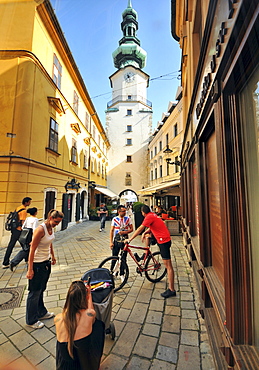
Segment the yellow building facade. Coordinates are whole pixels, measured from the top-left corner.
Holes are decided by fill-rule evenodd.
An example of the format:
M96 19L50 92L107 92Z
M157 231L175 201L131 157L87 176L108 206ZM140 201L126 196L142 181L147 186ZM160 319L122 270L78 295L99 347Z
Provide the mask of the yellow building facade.
M45 218L49 209L56 208L65 212L65 219L61 227L65 228L71 223L87 218L89 197L89 191L93 183L102 187L106 186L107 149L109 148L109 142L94 107L53 10L49 1L8 1L0 0L0 25L1 29L0 48L0 112L0 238L4 242L10 236L4 229L4 221L7 214L18 206L26 195L32 197L32 206L38 207L38 218Z
M141 189L138 193L142 201L148 200L149 205L155 206L158 205L162 205L165 209L169 209L172 206L180 206L180 177L181 171L180 160L180 156L183 137L183 122L182 115L183 111L182 98L182 90L179 86L176 96L177 101L169 103L167 112L162 114L162 117L154 131L148 146L149 156L149 183L148 187Z

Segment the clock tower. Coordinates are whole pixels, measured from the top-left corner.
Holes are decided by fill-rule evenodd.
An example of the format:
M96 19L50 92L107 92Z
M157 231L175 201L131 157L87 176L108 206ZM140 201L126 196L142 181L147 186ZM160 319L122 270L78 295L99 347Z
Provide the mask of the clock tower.
M121 28L123 36L119 42L119 46L113 53L114 66L117 68L116 72L109 77L112 89L112 100L107 104L106 117L106 127L107 133L111 146L108 153L109 166L108 171L108 187L117 194L121 195L121 203L137 201L137 191L148 184L148 166L147 149L152 127L152 104L147 99L147 88L149 84L149 75L142 70L145 67L147 54L140 46L140 41L137 37L138 23L138 16L136 11L132 7L131 0L128 0L128 5L122 14L122 19Z

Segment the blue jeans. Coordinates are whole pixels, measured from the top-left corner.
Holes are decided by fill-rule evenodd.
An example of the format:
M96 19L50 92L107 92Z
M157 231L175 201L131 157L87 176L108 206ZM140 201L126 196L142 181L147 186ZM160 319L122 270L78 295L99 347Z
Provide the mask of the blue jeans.
M6 250L3 262L3 265L7 266L8 264L9 266L9 260L13 249L20 236L21 232L21 230L18 230L16 229L11 232L11 237L8 245Z
M34 274L33 279L29 280L29 284L28 288L29 292L27 299L26 310L26 323L29 325L33 325L42 317L48 312L44 304L43 299L43 292L45 291L50 274L51 270L51 261L45 261L40 263L33 263L33 268Z
M23 250L23 249L19 251L11 261L10 261L13 266L16 266L17 265L24 259L26 263L28 260L29 253L29 249L26 251Z
M106 228L105 227L106 214L102 215L100 217L100 224L101 222L100 227L102 229Z

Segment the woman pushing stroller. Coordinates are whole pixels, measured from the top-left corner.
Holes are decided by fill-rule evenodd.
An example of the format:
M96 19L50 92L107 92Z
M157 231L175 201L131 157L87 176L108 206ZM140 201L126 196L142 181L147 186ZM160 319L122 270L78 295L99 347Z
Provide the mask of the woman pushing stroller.
M103 351L105 332L104 323L96 319L96 314L93 305L90 286L85 284L81 281L74 281L71 285L68 291L63 312L57 315L54 320L56 327L57 338L56 353L56 369L59 370L67 369L72 370L98 370L99 368Z

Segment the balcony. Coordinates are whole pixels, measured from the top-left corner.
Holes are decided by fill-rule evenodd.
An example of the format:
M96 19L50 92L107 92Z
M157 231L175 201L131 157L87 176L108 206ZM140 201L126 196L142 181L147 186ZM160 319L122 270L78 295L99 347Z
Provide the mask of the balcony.
M130 95L122 96L124 95L120 95L115 98L107 103L107 109L108 109L118 102L137 102L141 103L150 108L152 108L152 102L140 96L136 95Z

